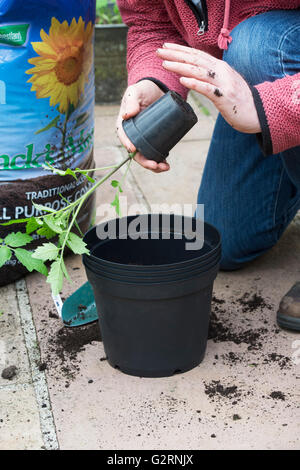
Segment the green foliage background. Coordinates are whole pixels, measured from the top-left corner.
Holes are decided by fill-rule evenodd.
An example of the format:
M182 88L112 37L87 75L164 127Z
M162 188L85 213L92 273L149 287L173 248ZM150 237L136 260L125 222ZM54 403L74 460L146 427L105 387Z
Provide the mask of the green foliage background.
M98 24L118 24L122 23L122 19L117 5L116 0L97 0L96 3L96 15Z

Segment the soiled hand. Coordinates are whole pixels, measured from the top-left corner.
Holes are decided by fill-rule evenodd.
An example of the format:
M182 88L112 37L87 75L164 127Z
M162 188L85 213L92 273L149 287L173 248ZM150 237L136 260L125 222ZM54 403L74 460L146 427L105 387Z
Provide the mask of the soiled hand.
M168 70L176 73L181 76L180 81L185 87L196 91L210 99L215 105L226 121L235 129L241 132L248 133L256 133L261 132L261 129L256 109L251 91L247 83L242 76L238 73L227 63L199 50L179 45L166 43L163 48L157 50L157 54L163 61L163 67Z
M128 87L124 94L117 120L117 134L122 144L126 147L129 152L134 152L136 149L125 133L122 126L122 121L133 117L158 99L164 94L156 84L149 80L144 80ZM169 170L169 164L165 162L158 163L154 161L146 159L139 151L134 158L140 165L147 169L151 170L156 173L158 173Z

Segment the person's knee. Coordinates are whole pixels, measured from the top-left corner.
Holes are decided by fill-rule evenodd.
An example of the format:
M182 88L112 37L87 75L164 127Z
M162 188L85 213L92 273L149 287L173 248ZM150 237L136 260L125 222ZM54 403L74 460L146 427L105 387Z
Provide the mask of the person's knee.
M230 240L222 239L222 256L220 264L220 269L228 271L240 269L246 263L245 258L245 253L242 253L238 248L234 240Z
M223 60L241 74L249 84L253 85L257 83L261 80L261 68L264 68L264 61L263 56L267 39L262 39L263 28L257 21L256 17L251 17L237 25L231 32L232 41L229 45L228 50L224 52Z
M251 86L266 80L273 80L281 77L286 73L296 73L294 57L296 53L298 45L299 29L299 20L300 12L283 11L271 11L251 17L243 21L234 28L231 32L232 41L229 45L228 50L224 52L223 59L238 72L239 72ZM277 54L280 49L281 53Z
M220 266L221 270L234 270L239 269L268 251L276 244L280 236L277 227L270 231L258 230L251 233L247 230L238 229L234 230L230 233L227 230L221 231L222 245L222 256ZM241 225L237 224L237 229Z

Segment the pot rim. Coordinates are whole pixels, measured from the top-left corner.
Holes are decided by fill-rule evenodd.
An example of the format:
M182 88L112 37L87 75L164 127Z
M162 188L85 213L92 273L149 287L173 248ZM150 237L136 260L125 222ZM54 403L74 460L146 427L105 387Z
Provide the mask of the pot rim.
M112 266L108 266L90 259L88 256L84 259L84 263L91 269L101 270L101 272L119 275L122 269L122 274L130 276L144 276L148 277L155 276L162 279L167 276L174 276L177 274L188 272L194 272L198 270L206 267L212 264L221 258L221 249L209 258L205 259L203 263L194 263L183 267L179 267L176 265L171 269L151 269L157 267L157 265L145 265L141 266L135 265L130 265L126 264L122 265L118 264L118 267ZM120 270L120 266L122 267Z
M204 234L205 232L205 227L209 227L217 235L218 243L209 252L204 254L200 256L195 257L190 260L181 261L172 263L160 264L153 265L158 270L166 268L170 268L171 269L175 267L180 269L182 266L190 267L194 264L200 263L215 255L218 250L221 250L221 236L219 231L213 225L208 223L204 221ZM148 265L139 266L133 265L131 266L126 263L118 263L113 261L103 260L91 254L83 254L83 260L88 259L99 264L99 259L101 264L114 268L121 267L125 267L129 270L142 271ZM195 217L182 216L175 214L153 214L144 214L140 215L126 216L118 220L129 219L134 220L135 217L139 216L143 216L160 215L158 216L168 215L173 218L180 217L187 219L195 219ZM98 228L94 225L85 235L83 240L85 241L86 237ZM119 238L114 239L106 239L101 241L100 243L114 242L119 240ZM105 225L110 221L106 221L98 225ZM151 231L147 232L151 234ZM91 250L93 248L88 248ZM205 236L204 239L205 242Z

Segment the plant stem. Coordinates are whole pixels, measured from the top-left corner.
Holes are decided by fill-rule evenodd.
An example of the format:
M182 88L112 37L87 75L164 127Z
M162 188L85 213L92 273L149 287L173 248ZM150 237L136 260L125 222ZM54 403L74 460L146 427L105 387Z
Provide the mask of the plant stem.
M51 213L56 215L65 211L78 204L79 201L84 200L91 194L103 183L126 163L134 157L135 153L133 153L127 158L119 164L112 166L113 170L110 172L95 184L84 194L78 199L67 206L59 210ZM38 219L42 218L46 215L42 215L35 218Z
M107 170L118 167L116 163L115 165L113 165L105 167L96 168L86 169L83 170L85 173L99 171ZM74 170L75 172L77 171L75 170Z
M90 188L87 193L83 194L80 198L73 202L69 204L69 205L58 210L50 213L52 215L57 215L61 213L65 212L75 206L82 201L83 201L99 187L103 183L111 176L130 160L132 160L136 153L137 152L133 152L123 161L119 164L114 165L107 167L100 168L87 170L85 171L94 171L108 169L112 168L112 171L110 172ZM43 219L46 214L40 216L36 216L35 219ZM16 220L12 223L21 223L20 220ZM27 223L28 219L24 219L23 223ZM5 224L0 224L0 225L7 225Z
M82 196L76 201L68 206L68 208L78 203L78 201L82 200L84 201L91 194L101 185L108 179L116 172L125 164L133 158L132 156L129 156L119 164L111 171L96 183Z
M134 155L130 155L119 164L111 171L106 175L102 178L80 198L76 201L68 206L68 210L72 205L78 204L70 224L69 225L61 248L61 252L60 261L62 261L64 253L65 246L66 246L69 235L76 220L84 202L94 191L108 179L125 164L131 160Z

